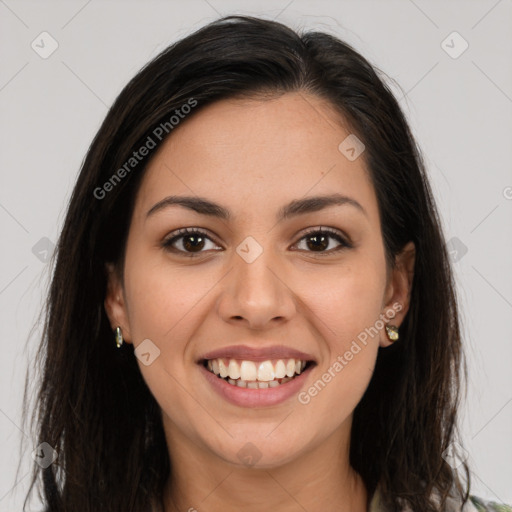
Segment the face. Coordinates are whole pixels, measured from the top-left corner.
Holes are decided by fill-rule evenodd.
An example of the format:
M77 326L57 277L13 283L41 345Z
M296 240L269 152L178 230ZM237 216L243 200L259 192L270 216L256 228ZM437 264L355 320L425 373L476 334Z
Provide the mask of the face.
M111 275L106 307L113 328L120 324L125 340L146 355L137 361L146 383L161 407L170 445L185 440L208 457L240 465L248 454L259 467L271 467L291 461L333 439L347 440L353 413L371 379L378 348L390 344L382 326L394 314L391 324L400 325L407 310L411 263L397 259L397 268L387 271L376 195L364 163L364 152L358 159L348 159L337 147L351 132L329 104L304 93L289 93L270 100L223 100L207 107L176 127L149 165L138 192L127 241L123 280ZM205 357L218 350L228 371L242 372L248 382L254 379L253 368L266 383L290 363L294 350L303 353L294 359L310 361L300 375L284 383L256 389L233 385L208 371L203 365ZM221 209L188 207L166 201L170 196L200 198L220 206L227 216L216 215ZM328 203L302 201L335 194L342 200ZM232 352L232 346L248 346L248 352Z

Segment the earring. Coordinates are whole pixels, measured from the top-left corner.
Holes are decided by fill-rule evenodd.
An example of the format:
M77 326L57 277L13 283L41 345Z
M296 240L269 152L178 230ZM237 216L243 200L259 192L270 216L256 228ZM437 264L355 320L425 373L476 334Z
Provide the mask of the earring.
M115 339L117 347L118 348L120 348L123 343L123 338L121 329L118 325L115 330Z
M386 325L386 330L389 340L393 342L399 339L399 336L398 327L393 325Z

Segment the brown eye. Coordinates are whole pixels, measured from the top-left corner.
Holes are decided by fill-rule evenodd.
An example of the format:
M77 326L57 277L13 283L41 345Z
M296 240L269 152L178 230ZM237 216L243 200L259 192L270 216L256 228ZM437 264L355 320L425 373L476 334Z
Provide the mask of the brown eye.
M195 229L184 228L181 229L173 236L164 241L162 245L165 249L174 252L183 253L184 255L191 256L202 253L208 242L212 242L211 238L203 231Z
M331 254L345 248L349 248L353 246L345 240L338 232L329 228L314 228L309 230L307 234L301 238L300 242L304 240L307 249L304 249L308 252L312 252L319 253L321 256ZM335 240L340 244L336 247L328 249L331 244L331 240Z

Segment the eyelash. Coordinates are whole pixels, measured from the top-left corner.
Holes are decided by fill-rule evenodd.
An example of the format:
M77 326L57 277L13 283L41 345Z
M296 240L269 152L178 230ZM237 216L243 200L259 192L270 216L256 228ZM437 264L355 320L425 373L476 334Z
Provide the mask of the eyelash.
M296 245L304 239L313 234L326 234L340 243L339 247L325 251L321 251L317 252L313 251L307 251L321 257L330 255L344 249L352 248L354 246L346 240L338 231L331 228L320 226L322 227L309 228L294 245ZM189 235L200 235L215 243L209 235L203 230L196 228L182 228L173 233L162 242L162 247L171 252L176 252L191 258L200 257L205 251L201 251L198 253L192 253L180 250L178 250L172 246L176 241Z

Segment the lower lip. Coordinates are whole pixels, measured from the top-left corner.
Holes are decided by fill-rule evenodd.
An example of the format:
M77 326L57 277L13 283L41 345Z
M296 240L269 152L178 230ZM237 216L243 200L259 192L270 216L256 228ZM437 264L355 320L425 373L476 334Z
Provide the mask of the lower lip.
M315 365L311 365L300 374L288 382L272 388L256 389L244 388L230 384L207 369L200 362L199 366L202 373L218 394L232 404L243 407L254 408L274 405L282 403L299 392L304 385L311 371Z

